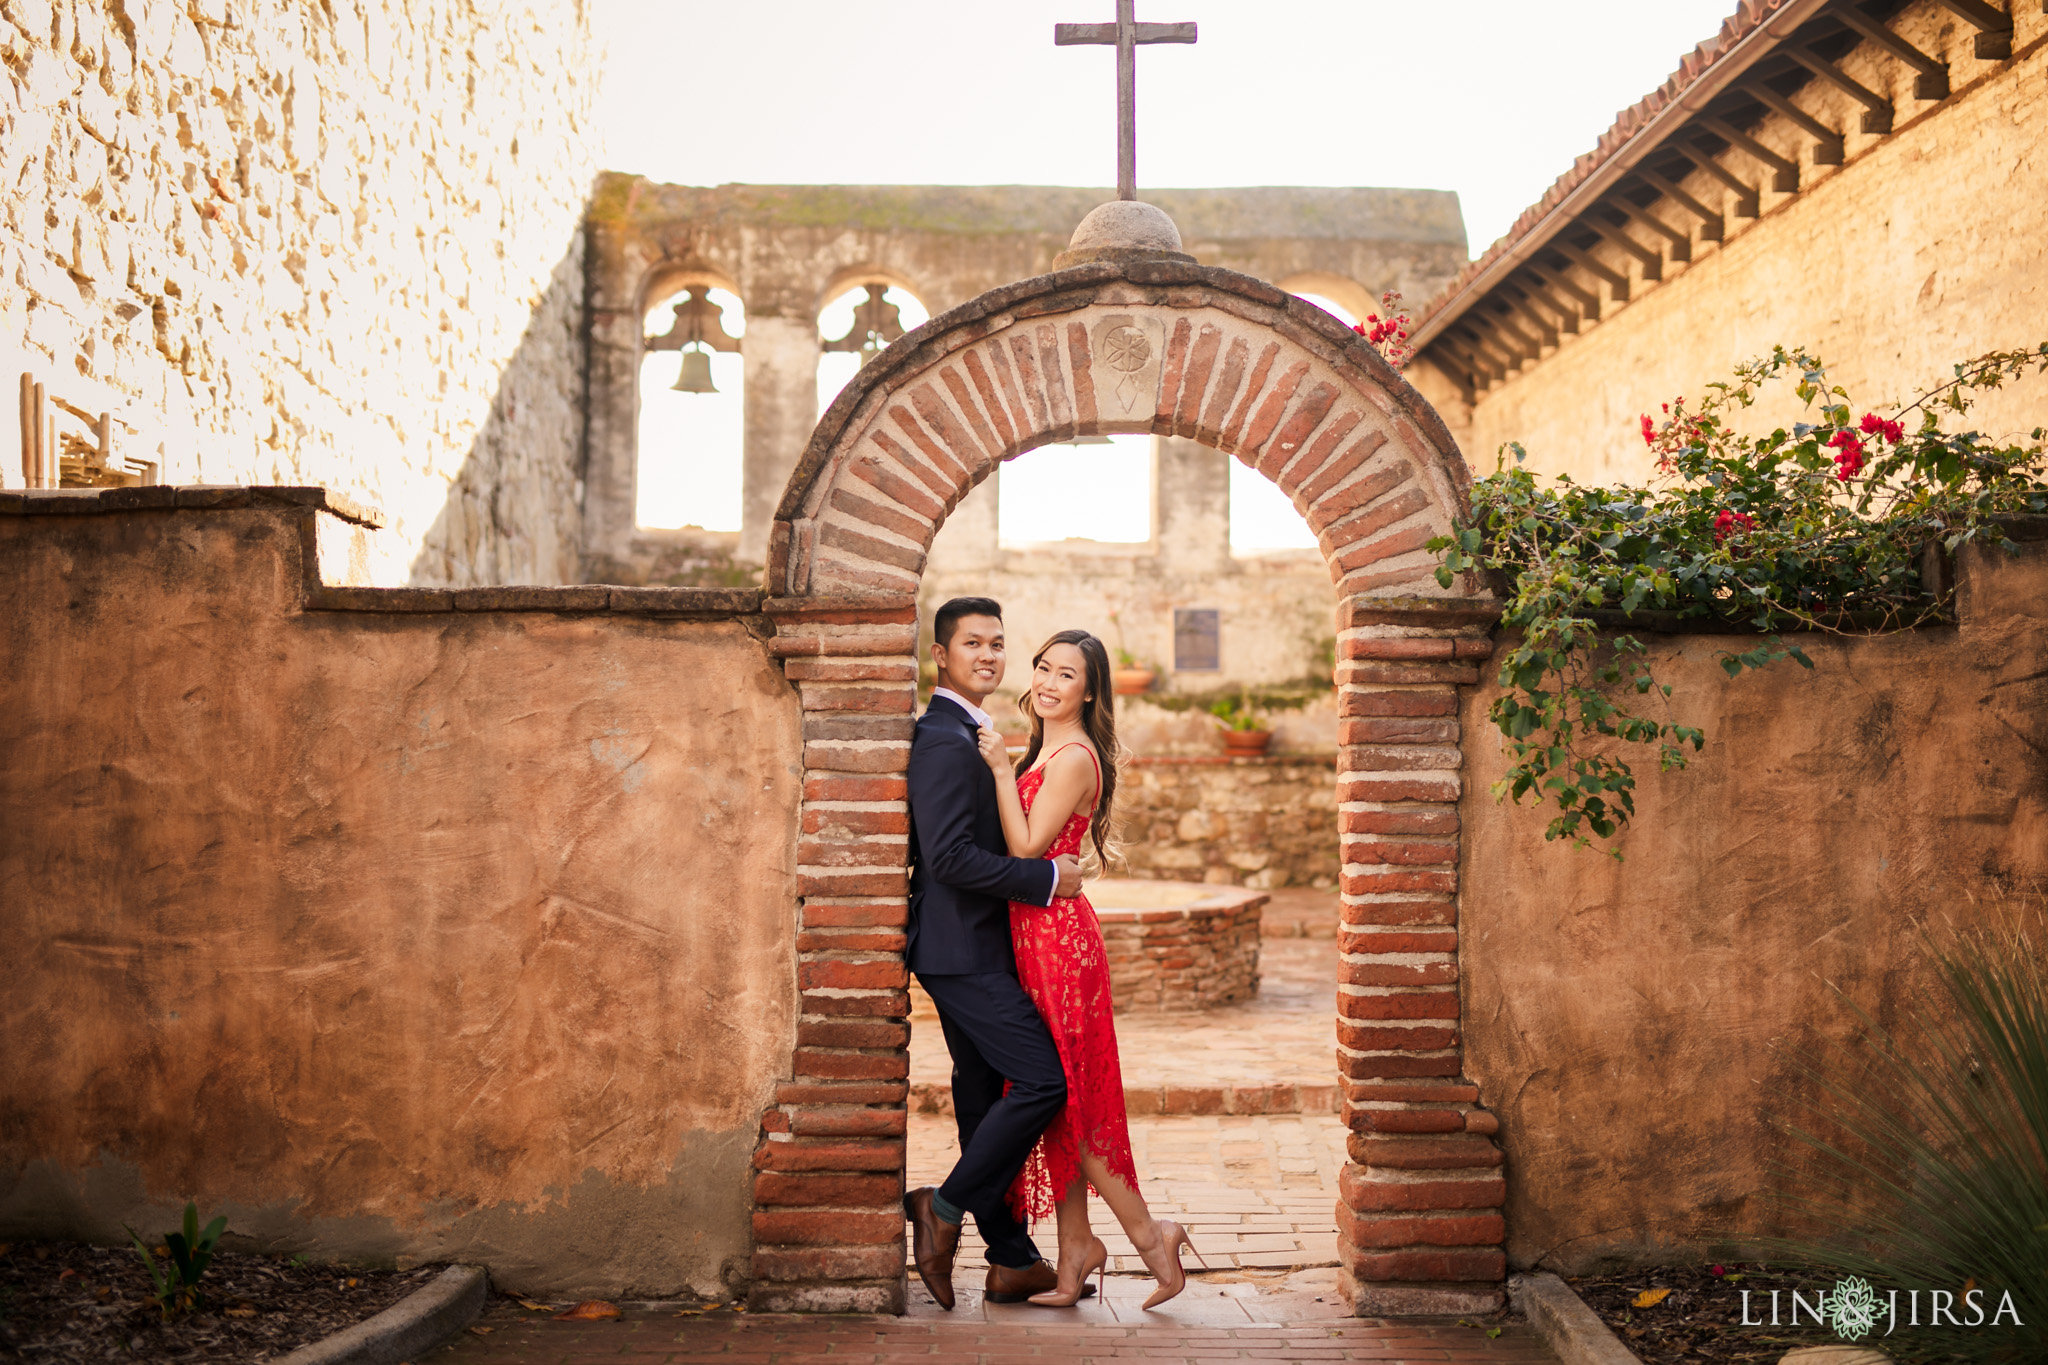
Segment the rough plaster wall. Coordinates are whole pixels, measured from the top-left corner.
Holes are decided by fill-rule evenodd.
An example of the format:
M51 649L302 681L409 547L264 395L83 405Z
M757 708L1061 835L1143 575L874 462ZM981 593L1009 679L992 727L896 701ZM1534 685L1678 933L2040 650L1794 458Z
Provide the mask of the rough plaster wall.
M1509 1173L1510 1261L1578 1273L1606 1261L1660 1264L1729 1253L1735 1243L1782 1230L1766 1200L1770 1160L1797 1161L1799 1152L1767 1125L1793 1117L1801 1080L1778 1043L1808 1052L1815 1038L1848 1038L1858 1023L1827 982L1889 1028L1928 996L1916 925L1930 919L1969 923L1993 913L2001 887L2039 887L2048 875L2048 546L2033 544L2019 561L1974 555L1962 574L1962 626L1880 638L1802 640L1816 670L1784 664L1730 682L1716 662L1730 637L1650 637L1650 662L1675 689L1678 716L1705 729L1709 745L1686 772L1661 775L1637 753L1638 814L1621 862L1542 841L1543 814L1496 804L1487 789L1503 767L1498 737L1484 717L1493 695L1490 672L1463 697L1466 757L1460 918L1467 1070L1500 1120Z
M1738 154L1730 162L1764 188L1763 217L1753 224L1731 216L1726 246L1696 242L1691 266L1666 262L1664 284L1635 283L1636 299L1480 399L1468 415L1431 364L1417 364L1414 377L1450 424L1477 473L1489 472L1500 443L1521 440L1535 469L1581 479L1646 481L1653 472L1638 429L1639 415L1680 394L1698 401L1706 385L1777 343L1806 345L1831 363L1833 377L1863 408L1892 405L1949 377L1953 363L1986 350L2048 341L2048 242L2039 231L2048 117L2048 45L2048 23L2039 6L2013 5L2016 59L2009 68L1973 57L1968 25L1933 3L1922 3L1894 25L1908 39L1949 59L1956 95L1943 107L1912 99L1910 74L1861 45L1844 65L1861 80L1893 95L1902 131L1886 139L1858 132L1860 106L1817 81L1798 100L1848 136L1848 162L1839 169L1812 166L1812 141L1772 115L1757 136L1777 148L1801 147L1803 193L1785 197ZM2019 436L2048 421L2048 378L2035 376L1988 398L1972 420L1986 432ZM1757 431L1797 419L1797 399L1782 390L1748 418ZM1727 191L1697 172L1684 182L1690 193L1718 205ZM1697 226L1667 203L1658 210L1666 221ZM1611 267L1628 268L1618 252L1609 252Z
M0 518L0 632L11 667L0 690L0 881L15 981L0 999L0 1237L81 1237L119 1245L122 1223L166 1227L189 1196L261 1247L327 1256L487 1261L500 1287L539 1293L728 1294L748 1273L753 1145L795 1040L794 859L800 738L795 695L742 624L516 612L413 615L297 611L303 573L298 530L283 513L243 511Z
M589 139L596 59L582 0L197 0L0 1L0 357L9 389L24 368L87 409L117 411L129 450L166 446L166 482L323 484L382 507L391 521L361 571L378 584L554 583L577 580L581 213L595 171ZM22 479L10 444L0 468L10 487Z

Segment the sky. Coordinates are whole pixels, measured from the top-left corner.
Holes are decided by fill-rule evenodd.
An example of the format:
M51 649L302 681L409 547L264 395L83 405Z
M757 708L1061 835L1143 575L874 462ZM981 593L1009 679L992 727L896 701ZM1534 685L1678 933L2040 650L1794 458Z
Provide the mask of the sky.
M1568 7L1501 0L1140 0L1139 20L1196 20L1200 42L1138 51L1138 188L1269 185L1422 187L1458 192L1472 255L1479 254L1630 105L1663 82L1685 52L1713 35L1735 0L1580 0ZM1111 20L1114 0L785 0L595 0L594 19L608 54L598 113L607 167L682 184L761 183L1110 185L1115 178L1114 55L1110 48L1052 46L1054 22ZM669 396L706 407L648 432L646 524L707 524L737 516L737 397ZM1076 514L1058 508L1069 479L1028 455L1004 469L1004 539L1052 539ZM1082 464L1130 526L1068 531L1103 538L1145 538L1143 452L1116 447ZM1233 485L1237 542L1304 543L1287 504L1265 488ZM720 430L733 434L730 459L714 453ZM715 422L709 404L732 408L731 418Z

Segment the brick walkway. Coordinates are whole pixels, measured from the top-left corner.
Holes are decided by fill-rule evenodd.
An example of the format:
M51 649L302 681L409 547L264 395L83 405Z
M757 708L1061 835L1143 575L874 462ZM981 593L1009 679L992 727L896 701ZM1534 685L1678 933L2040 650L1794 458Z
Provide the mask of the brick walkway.
M1335 920L1332 893L1276 892L1262 944L1262 991L1256 1003L1200 1014L1118 1020L1141 1186L1156 1212L1185 1222L1212 1269L1194 1274L1184 1295L1151 1314L1138 1307L1154 1286L1105 1208L1094 1203L1097 1231L1110 1246L1112 1272L1102 1298L1066 1311L982 1302L983 1247L970 1228L956 1269L957 1308L945 1314L913 1278L906 1317L745 1315L720 1307L639 1304L615 1322L565 1323L497 1299L475 1333L416 1362L458 1365L601 1365L605 1362L715 1362L804 1365L921 1360L978 1365L1031 1361L1276 1362L1369 1361L1379 1365L1555 1365L1555 1359L1518 1321L1360 1320L1348 1316L1337 1290L1334 1213L1346 1131L1313 1089L1333 1091ZM912 1186L938 1181L958 1154L951 1117L929 1112L910 1116L907 1176ZM912 1080L943 1093L949 1068L934 1017L924 1014L913 1031ZM1168 1116L1143 1104L1149 1093L1185 1108Z
M1336 893L1287 888L1273 893L1266 910L1261 949L1261 989L1255 1001L1188 1014L1123 1014L1117 1019L1127 1110L1132 1116L1167 1114L1333 1114L1340 1105L1335 1073ZM925 1113L950 1113L950 1060L929 997L912 988L911 1109Z
M1210 1266L1229 1270L1335 1266L1337 1181L1344 1162L1345 1127L1333 1116L1278 1116L1157 1117L1131 1120L1133 1151L1142 1191L1156 1214L1184 1222ZM907 1178L911 1186L939 1182L958 1156L957 1139L951 1117L913 1114L910 1124ZM1104 1205L1091 1200L1096 1230L1109 1247L1114 1272L1142 1272L1143 1266ZM962 1282L985 1271L984 1247L970 1223L958 1261ZM1041 1248L1051 1255L1049 1227Z
M1219 1294L1196 1300L1194 1290L1138 1323L1133 1300L1113 1288L1109 1309L1052 1310L1023 1305L978 1313L908 1317L744 1315L724 1311L679 1313L675 1305L634 1307L616 1322L560 1323L501 1299L459 1343L419 1357L416 1365L580 1365L718 1362L734 1365L878 1365L915 1360L953 1365L1006 1365L1010 1362L1055 1361L1073 1365L1139 1359L1157 1363L1362 1361L1383 1365L1553 1365L1556 1359L1519 1324L1502 1325L1496 1338L1485 1335L1492 1327L1437 1321L1388 1321L1331 1317L1251 1325Z

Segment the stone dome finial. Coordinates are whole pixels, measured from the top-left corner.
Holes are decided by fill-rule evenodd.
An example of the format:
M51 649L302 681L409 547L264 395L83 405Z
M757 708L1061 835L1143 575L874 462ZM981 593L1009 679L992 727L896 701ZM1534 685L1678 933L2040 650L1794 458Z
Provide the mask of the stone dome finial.
M1068 248L1053 259L1054 270L1099 260L1118 262L1160 260L1194 264L1196 259L1182 250L1182 239L1172 219L1157 206L1134 200L1113 200L1097 206L1084 217L1072 235Z

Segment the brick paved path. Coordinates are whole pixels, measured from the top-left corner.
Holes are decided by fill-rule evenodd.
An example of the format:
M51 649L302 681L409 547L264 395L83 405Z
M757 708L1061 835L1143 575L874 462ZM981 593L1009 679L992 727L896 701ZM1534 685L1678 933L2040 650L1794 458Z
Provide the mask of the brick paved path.
M1503 1326L1497 1339L1484 1335L1489 1328L1438 1321L1393 1322L1335 1317L1255 1326L1188 1303L1192 1289L1176 1313L1151 1313L1145 1322L1123 1321L1125 1304L1114 1295L1111 1310L1086 1312L1019 1306L985 1318L967 1312L938 1317L740 1315L725 1311L678 1316L674 1305L633 1308L617 1322L562 1323L498 1300L479 1325L489 1330L418 1358L417 1365L661 1365L666 1362L728 1362L734 1365L873 1365L914 1360L952 1365L1003 1365L1050 1360L1074 1365L1140 1359L1156 1363L1366 1361L1387 1365L1556 1365L1555 1359L1519 1323Z
M1280 1115L1274 1116L1157 1117L1131 1120L1133 1151L1142 1190L1156 1214L1184 1222L1210 1265L1219 1268L1293 1268L1335 1265L1337 1181L1345 1159L1345 1127L1333 1116ZM910 1121L907 1180L912 1187L939 1181L958 1157L957 1138L951 1117L913 1114ZM1105 1206L1091 1200L1096 1231L1110 1247L1113 1271L1141 1272L1143 1267ZM984 1272L983 1246L969 1224L959 1263L962 1276ZM1050 1228L1041 1245L1050 1255Z

